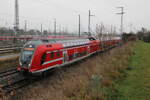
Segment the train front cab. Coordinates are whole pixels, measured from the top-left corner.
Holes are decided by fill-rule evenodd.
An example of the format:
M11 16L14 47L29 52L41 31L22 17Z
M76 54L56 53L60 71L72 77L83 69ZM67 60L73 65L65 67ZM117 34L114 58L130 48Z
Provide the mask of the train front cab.
M26 47L22 50L21 55L19 59L19 67L17 68L20 73L25 74L29 74L30 67L31 65L34 54L34 52L35 48L33 48L30 44L30 47Z
M38 46L34 56L34 58L32 62L32 67L31 65L30 72L34 75L40 75L44 72L48 70L52 69L59 66L59 65L63 63L63 56L62 45L60 44L43 44L45 45Z

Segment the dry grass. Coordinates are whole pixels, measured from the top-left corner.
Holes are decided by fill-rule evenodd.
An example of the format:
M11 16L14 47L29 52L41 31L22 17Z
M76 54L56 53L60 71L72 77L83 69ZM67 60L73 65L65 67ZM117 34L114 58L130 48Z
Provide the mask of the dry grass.
M18 57L14 57L12 58L0 59L0 70L3 70L14 67L14 68L17 67L18 63L19 63L18 59L20 59Z
M114 79L121 77L123 70L127 68L128 66L128 61L131 54L132 56L132 48L133 44L129 43L121 47L116 48L104 54L100 54L97 56L92 57L83 61L79 63L58 69L51 75L47 78L42 81L36 82L22 90L17 92L16 95L10 96L9 99L12 100L106 100L108 96L107 95L107 89L105 88L112 87ZM114 90L111 91L115 91L115 88Z

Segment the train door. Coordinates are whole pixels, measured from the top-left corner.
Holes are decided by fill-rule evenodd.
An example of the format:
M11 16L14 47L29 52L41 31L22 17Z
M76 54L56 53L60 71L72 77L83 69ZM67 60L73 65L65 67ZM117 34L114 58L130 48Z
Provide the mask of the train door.
M66 50L64 51L63 52L63 61L65 64L68 60L68 55Z
M87 53L90 54L90 46L87 46Z

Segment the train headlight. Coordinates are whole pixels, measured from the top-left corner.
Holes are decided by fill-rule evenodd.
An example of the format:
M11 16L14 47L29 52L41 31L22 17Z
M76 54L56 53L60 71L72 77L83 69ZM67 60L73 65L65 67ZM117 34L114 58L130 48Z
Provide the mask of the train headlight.
M27 65L30 67L31 65L32 64Z
M21 66L23 65L21 64L23 63L19 62Z

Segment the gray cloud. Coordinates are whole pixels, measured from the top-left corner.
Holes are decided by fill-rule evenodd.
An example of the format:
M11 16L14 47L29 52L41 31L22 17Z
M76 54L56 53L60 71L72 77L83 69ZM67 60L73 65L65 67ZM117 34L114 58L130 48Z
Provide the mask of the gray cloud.
M47 28L53 29L53 18L57 19L58 26L60 26L66 28L66 27L71 31L77 31L78 29L78 14L81 14L82 30L82 31L86 31L87 30L88 12L89 8L95 16L95 17L92 18L92 26L93 26L98 23L102 22L108 25L112 24L118 27L119 29L120 21L120 16L115 14L119 11L115 8L119 6L124 6L125 8L125 12L126 12L124 20L125 30L128 31L130 27L131 22L136 28L145 27L150 29L150 15L149 11L150 7L149 8L150 1L148 0L19 0L20 16L20 25L23 29L24 25L24 20L28 21L29 28L41 29L40 28L40 24L43 24L44 28L49 29ZM0 0L0 26L4 26L6 25L11 27L13 26L14 18L14 0Z

